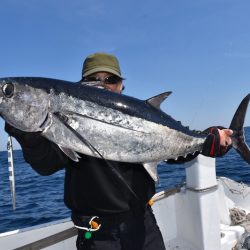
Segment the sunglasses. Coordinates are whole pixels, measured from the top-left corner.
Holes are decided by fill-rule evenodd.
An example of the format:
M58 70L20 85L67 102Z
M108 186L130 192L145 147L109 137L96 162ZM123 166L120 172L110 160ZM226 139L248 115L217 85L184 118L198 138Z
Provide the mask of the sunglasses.
M110 75L112 76L109 76L105 78L104 79L92 76L83 78L82 82L90 83L91 82L98 82L98 83L100 82L106 84L116 84L122 81L124 79L120 77L115 75Z

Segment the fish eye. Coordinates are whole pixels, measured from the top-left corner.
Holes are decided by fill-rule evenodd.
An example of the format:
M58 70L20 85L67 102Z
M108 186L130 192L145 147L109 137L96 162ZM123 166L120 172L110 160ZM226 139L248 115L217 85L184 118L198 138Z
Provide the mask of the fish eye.
M2 86L2 91L4 95L8 98L11 98L14 94L14 85L11 83L7 83Z

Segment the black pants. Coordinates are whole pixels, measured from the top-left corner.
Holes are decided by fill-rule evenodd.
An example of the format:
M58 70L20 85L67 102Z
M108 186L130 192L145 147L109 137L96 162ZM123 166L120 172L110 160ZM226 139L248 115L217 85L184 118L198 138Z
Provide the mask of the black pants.
M103 223L101 227L98 231L93 233L91 239L85 239L84 235L85 231L79 230L76 244L78 250L164 250L165 248L162 236L158 226L157 227L156 221L151 208L147 208L144 214L137 215L133 217L128 219L124 222L112 227L103 225Z

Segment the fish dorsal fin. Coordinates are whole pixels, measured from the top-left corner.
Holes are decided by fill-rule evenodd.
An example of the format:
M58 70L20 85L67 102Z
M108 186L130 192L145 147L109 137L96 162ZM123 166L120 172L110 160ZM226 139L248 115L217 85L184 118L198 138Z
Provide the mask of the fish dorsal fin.
M170 90L169 92L165 92L158 95L150 98L145 101L154 107L158 109L160 109L160 106L163 101L172 93Z

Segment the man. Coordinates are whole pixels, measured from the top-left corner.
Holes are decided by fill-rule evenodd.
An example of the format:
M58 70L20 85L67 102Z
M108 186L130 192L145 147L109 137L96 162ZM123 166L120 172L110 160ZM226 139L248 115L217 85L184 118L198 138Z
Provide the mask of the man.
M64 200L66 205L72 212L72 219L78 230L77 249L94 249L111 250L115 249L130 250L160 250L165 249L162 237L151 209L148 203L150 199L155 193L155 184L154 182L141 164L134 164L121 162L107 161L89 156L81 155L78 163L71 160L53 143L44 138L38 133L29 133L18 130L6 124L6 131L11 135L15 137L22 147L25 160L31 165L33 169L42 175L49 175L57 171L62 168L65 168L65 187ZM86 84L90 85L120 94L123 89L123 79L117 58L113 55L102 53L97 53L87 57L83 63L82 80L77 84ZM220 130L216 128L212 128L208 135L204 145L203 153L212 157L223 154L231 143L230 135L233 131L226 129Z

